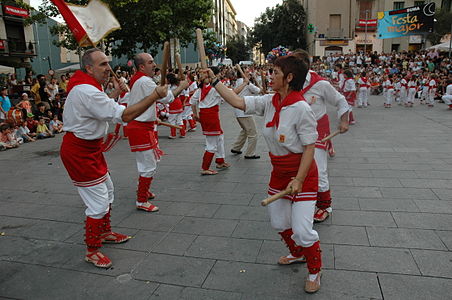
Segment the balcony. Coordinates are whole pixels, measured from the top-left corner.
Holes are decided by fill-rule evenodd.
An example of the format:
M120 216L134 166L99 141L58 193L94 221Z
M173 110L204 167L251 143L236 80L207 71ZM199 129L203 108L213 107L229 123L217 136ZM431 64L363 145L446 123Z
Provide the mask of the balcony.
M23 57L33 57L37 56L37 48L35 42L27 42L23 40L19 39L10 38L8 39L4 39L0 40L0 55L5 55Z
M327 29L327 34L326 38L329 39L345 39L346 37L344 33L344 29L343 28L337 29L339 28L336 28L332 29Z

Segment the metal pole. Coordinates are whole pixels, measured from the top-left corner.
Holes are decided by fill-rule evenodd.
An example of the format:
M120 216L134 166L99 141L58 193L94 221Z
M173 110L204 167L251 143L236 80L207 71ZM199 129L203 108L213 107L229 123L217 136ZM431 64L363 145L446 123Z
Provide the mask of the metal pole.
M367 25L368 19L368 12L370 11L366 10L365 13L365 30L364 47L364 58L366 57L367 35L367 29L368 23Z

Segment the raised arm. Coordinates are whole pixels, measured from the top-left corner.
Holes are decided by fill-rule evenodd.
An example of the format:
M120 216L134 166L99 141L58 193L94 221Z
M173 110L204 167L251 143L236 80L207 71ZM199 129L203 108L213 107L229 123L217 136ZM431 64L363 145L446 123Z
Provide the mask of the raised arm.
M222 83L220 81L214 74L212 70L208 69L203 71L201 74L202 79L209 78L212 84L212 85L224 100L234 107L243 110L245 110L245 103L244 99L240 97L232 90L228 88Z

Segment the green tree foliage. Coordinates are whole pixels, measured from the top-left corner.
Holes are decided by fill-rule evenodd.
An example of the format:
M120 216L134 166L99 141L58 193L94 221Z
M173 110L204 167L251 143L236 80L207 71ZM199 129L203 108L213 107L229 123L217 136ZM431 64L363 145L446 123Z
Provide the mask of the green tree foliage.
M237 35L227 42L226 46L227 48L226 53L227 55L233 62L235 64L239 63L240 61L249 60L249 56L250 48L247 44L245 38L239 35Z
M184 46L195 39L194 31L196 27L205 28L211 14L212 8L212 0L104 0L110 7L113 13L121 25L121 29L113 32L105 39L105 44L107 48L111 49L111 53L116 56L124 55L131 57L139 50L145 51L155 54L157 50L162 44L162 42L171 38L179 38L181 45ZM61 41L57 42L58 46L62 46L72 50L77 49L77 44L68 30L66 26L56 26L51 33L58 34L64 37ZM55 6L48 0L44 0L39 10L49 16L57 16L58 12ZM89 0L68 0L65 2L81 5L86 5Z
M434 30L432 33L428 34L427 39L434 45L439 44L441 39L445 34L450 34L451 32L452 18L452 12L448 11L444 9L441 9L436 11L435 17L436 21L434 25Z
M291 49L306 48L306 14L303 7L298 0L284 0L281 5L277 5L273 8L269 8L257 18L254 25L254 29L251 34L251 41L259 47L265 54L278 45L282 45Z

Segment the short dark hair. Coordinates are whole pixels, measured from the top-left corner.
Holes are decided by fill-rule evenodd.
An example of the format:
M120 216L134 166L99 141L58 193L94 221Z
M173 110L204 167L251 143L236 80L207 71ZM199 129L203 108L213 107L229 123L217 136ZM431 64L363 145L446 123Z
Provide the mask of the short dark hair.
M145 64L145 60L142 56L141 54L138 54L134 56L133 60L135 67L138 71L139 67L139 65L143 64L143 65Z
M214 66L213 66L209 68L213 71L214 75L216 75L220 73L220 69L218 67Z
M177 85L179 84L179 80L174 73L171 73L167 74L166 78L171 85Z
M348 78L352 78L353 76L353 74L351 70L348 69L344 71L344 75Z
M275 60L274 65L280 68L284 74L284 78L287 78L288 74L292 73L294 79L289 83L289 87L294 91L300 91L303 87L308 71L308 68L304 61L297 57L293 55L283 56L279 57Z
M102 52L100 49L96 48L90 48L83 54L81 63L80 68L82 71L86 73L87 72L86 67L87 65L91 65L93 64L93 60L92 59L91 54L99 51Z
M300 59L307 65L308 69L310 68L310 56L308 52L302 49L297 49L291 54L293 55Z

